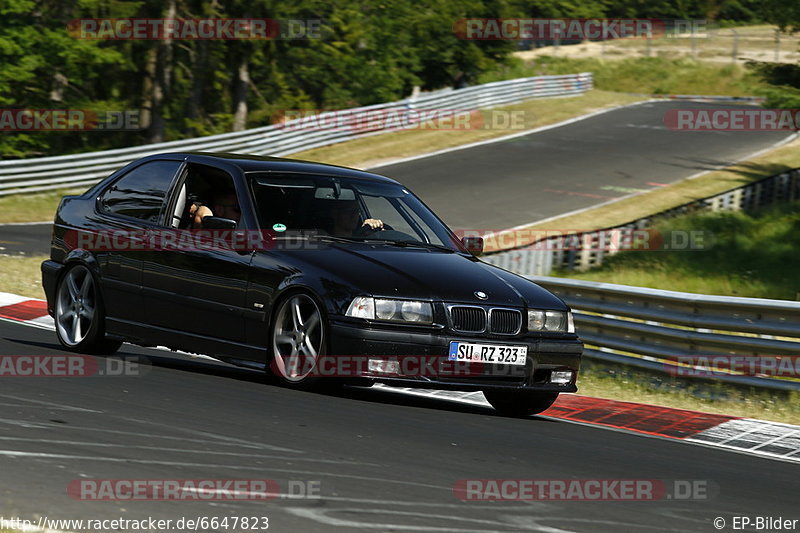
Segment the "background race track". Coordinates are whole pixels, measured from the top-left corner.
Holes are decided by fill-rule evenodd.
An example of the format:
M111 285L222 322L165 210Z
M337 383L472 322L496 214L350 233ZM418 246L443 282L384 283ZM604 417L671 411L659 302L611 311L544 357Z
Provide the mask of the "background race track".
M500 230L558 215L675 182L703 171L730 164L787 138L789 132L686 132L669 130L663 123L664 114L673 109L750 108L742 106L689 102L666 101L645 103L618 109L532 134L384 166L374 169L407 185L454 229ZM0 254L49 253L50 228L48 224L0 226Z
M692 102L662 101L629 106L533 134L383 167L375 170L405 183L453 228L505 229L595 205L633 193L653 189L723 165L729 165L790 136L791 132L691 132L670 130L664 125L663 117L671 109L727 109L748 107Z

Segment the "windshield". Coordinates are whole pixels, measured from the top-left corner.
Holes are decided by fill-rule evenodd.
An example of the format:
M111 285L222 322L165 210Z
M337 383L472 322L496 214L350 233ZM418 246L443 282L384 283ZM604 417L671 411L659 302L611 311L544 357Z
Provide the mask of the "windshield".
M275 231L278 235L284 232L305 232L334 237L341 241L368 241L438 247L461 252L465 251L458 239L420 200L401 185L355 179L314 176L300 176L253 174L250 179L259 222L262 229Z

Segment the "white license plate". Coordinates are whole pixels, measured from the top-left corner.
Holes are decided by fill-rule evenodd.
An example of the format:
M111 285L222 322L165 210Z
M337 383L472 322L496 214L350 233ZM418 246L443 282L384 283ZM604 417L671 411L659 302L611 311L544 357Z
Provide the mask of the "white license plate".
M471 343L456 341L451 341L448 359L452 361L479 362L494 364L525 365L527 354L527 346L515 346Z

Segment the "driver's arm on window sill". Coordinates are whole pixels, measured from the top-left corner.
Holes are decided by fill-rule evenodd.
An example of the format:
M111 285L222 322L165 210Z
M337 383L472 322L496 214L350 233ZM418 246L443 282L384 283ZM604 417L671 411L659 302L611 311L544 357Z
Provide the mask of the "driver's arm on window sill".
M190 219L192 223L191 227L195 229L202 227L202 221L204 217L209 216L213 216L213 213L210 208L206 206L199 203L194 203L190 208Z

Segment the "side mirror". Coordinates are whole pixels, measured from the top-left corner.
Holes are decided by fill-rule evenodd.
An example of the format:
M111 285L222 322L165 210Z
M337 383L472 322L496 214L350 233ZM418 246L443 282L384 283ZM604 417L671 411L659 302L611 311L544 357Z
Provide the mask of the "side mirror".
M223 217L209 216L205 216L202 220L202 229L225 230L232 230L237 228L237 221Z
M469 252L476 257L482 255L484 246L484 242L482 237L476 236L464 236L461 240L462 243Z

